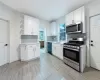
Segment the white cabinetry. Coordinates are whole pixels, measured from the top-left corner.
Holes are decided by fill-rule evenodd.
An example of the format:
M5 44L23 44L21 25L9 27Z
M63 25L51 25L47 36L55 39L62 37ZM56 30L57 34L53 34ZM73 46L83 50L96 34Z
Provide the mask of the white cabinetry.
M64 60L63 59L63 45L59 44L53 44L52 47L52 51L53 55L54 55L60 59Z
M56 44L52 44L52 51L53 55L57 56L56 55Z
M39 44L29 45L22 44L21 47L21 61L27 61L33 59L34 59L40 56L40 51L39 46L40 48Z
M20 31L21 35L38 35L39 33L39 20L33 17L32 17L25 15L24 16L20 16L22 17L21 22L20 29L21 27L21 33Z
M74 13L72 12L67 15L66 16L66 25L69 25L74 23Z
M74 23L81 22L82 22L82 8L80 8L74 11Z
M47 36L57 36L57 26L56 22L51 22L49 27L47 29Z
M35 54L35 57L40 57L40 45L39 44L35 46L35 52L34 50Z
M75 11L72 12L66 15L66 25L68 25L79 22L81 22L85 23L83 22L85 18L85 11L84 6L80 8L75 10Z
M56 36L57 35L57 31L56 26L57 28L56 22L52 22L51 25L51 34L52 36Z

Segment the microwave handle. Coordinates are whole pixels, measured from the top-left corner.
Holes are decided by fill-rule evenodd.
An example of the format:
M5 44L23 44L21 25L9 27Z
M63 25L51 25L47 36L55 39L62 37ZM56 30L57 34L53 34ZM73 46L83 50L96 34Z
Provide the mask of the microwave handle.
M77 32L78 30L78 23L77 25Z

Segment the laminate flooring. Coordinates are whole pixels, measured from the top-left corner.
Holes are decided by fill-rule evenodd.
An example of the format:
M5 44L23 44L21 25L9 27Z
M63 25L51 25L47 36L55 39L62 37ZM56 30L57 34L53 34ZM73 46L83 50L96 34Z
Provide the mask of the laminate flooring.
M38 59L32 60L28 62L22 62L18 61L8 64L4 65L0 67L0 80L100 80L100 71L96 71L96 70L91 68L87 68L84 73L80 73L71 68L63 63L64 62L59 59L53 56L48 54L49 53L44 53L46 54L41 54L40 58Z

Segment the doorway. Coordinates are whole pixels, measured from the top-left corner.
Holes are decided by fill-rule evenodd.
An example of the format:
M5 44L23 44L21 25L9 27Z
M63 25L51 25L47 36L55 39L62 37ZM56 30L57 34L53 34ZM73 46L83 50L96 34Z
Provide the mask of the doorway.
M1 19L0 20L0 66L1 66L8 63L9 61L9 56L8 58L9 54L9 50L8 52L9 48L8 50L9 40L9 23L8 25L9 22L5 20Z
M40 28L39 35L40 48L40 52L43 53L47 52L46 51L46 43L45 32L46 34L45 28Z
M96 15L98 16L94 16L90 18L90 63L91 67L96 68L94 69L100 70L100 15Z

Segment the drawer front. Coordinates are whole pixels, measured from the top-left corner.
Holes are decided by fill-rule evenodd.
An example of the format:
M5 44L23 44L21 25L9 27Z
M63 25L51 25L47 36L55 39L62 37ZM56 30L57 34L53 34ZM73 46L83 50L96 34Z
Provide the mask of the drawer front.
M27 49L34 49L35 46L33 45L29 45L28 44Z

